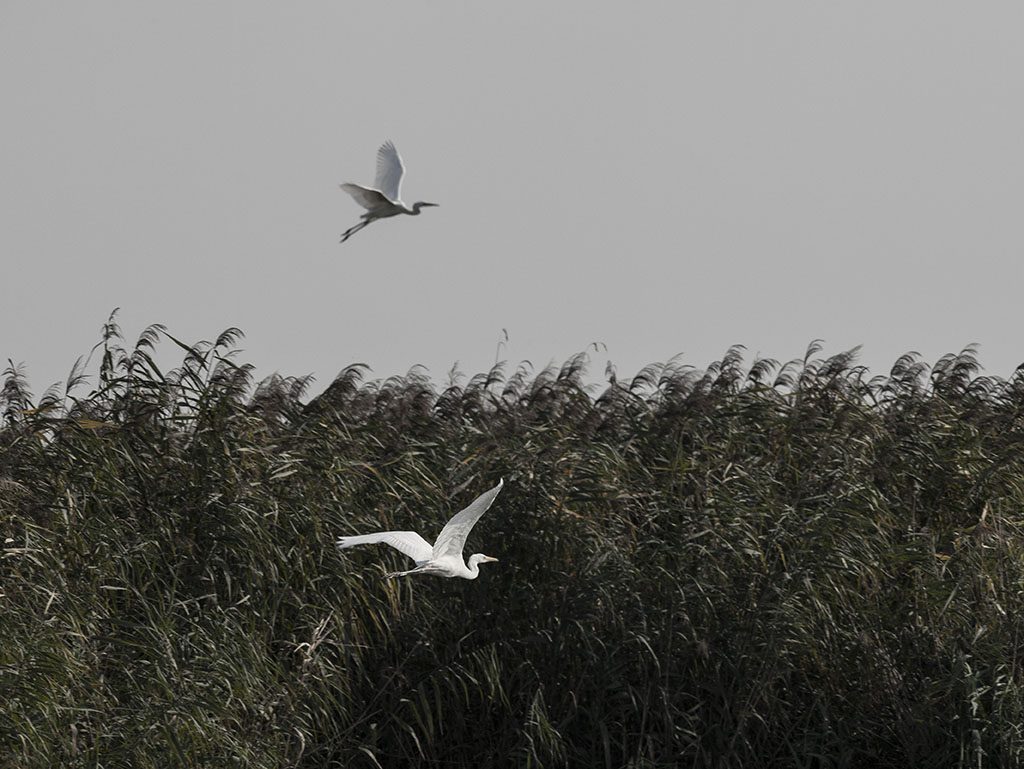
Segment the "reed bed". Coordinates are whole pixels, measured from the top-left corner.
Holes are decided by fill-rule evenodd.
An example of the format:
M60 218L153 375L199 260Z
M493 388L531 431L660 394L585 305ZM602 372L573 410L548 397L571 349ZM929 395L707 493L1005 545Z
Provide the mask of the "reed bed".
M4 374L0 404L0 765L6 767L608 767L1017 767L1024 763L1024 450L1024 373L1005 380L981 375L973 348L929 364L906 354L882 377L856 364L855 351L823 358L817 343L796 361L747 360L738 346L702 371L674 361L592 386L581 354L558 368L505 367L437 386L420 370L379 381L354 364L313 397L308 378L273 377L258 383L238 354L239 330L229 329L211 343L185 344L155 325L127 345L112 315L90 365L77 364L66 384L35 397L13 363ZM407 527L433 537L450 514L503 477L507 487L470 539L470 549L500 557L475 580L380 579L404 559L383 547L337 553L331 543L338 534ZM181 365L163 372L152 357L157 344L180 347Z

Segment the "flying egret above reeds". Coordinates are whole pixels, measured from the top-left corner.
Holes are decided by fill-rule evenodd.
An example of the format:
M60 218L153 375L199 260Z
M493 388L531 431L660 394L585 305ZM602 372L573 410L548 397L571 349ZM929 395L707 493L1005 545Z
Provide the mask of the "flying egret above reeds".
M458 577L471 580L479 576L479 563L496 562L497 558L477 553L470 556L467 563L463 562L462 552L467 538L472 528L491 505L503 486L503 478L497 486L481 495L467 507L452 517L441 531L433 545L429 543L415 531L391 531L343 537L337 539L337 546L342 549L364 544L386 543L416 561L416 568L406 571L389 573L384 577L388 579L413 574L426 574L449 578Z
M353 197L357 203L368 210L362 217L363 221L355 225L343 233L340 242L344 242L350 237L376 220L395 216L400 214L419 215L421 208L438 206L438 204L419 201L409 207L400 200L400 188L405 169L400 156L393 143L389 139L377 151L377 167L375 183L373 188L351 183L344 183L339 186Z

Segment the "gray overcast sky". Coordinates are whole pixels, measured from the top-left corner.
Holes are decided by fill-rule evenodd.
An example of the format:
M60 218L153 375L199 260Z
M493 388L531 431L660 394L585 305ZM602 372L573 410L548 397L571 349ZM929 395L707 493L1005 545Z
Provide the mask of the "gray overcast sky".
M735 342L769 358L797 358L812 338L825 338L829 353L864 344L862 361L881 373L900 353L918 349L928 360L978 341L987 371L1007 376L1024 358L1020 296L1024 239L1024 3L917 2L521 2L502 4L467 2L7 2L0 11L0 357L25 363L37 394L97 341L101 324L115 305L128 338L155 321L191 342L236 325L246 332L244 357L261 373L316 374L319 392L342 366L361 360L384 377L423 362L439 380L456 360L471 374L491 365L503 327L511 337L502 357L543 365L602 341L623 375L678 354L701 368ZM337 238L362 212L337 183L373 183L375 150L386 137L395 140L407 164L403 198L441 203L420 216L376 223L340 246Z

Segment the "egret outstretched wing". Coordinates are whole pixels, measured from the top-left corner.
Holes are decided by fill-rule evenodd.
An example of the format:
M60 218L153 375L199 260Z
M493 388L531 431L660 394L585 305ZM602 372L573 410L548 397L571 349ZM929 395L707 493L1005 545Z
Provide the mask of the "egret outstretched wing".
M378 190L368 188L352 183L344 183L339 186L354 198L356 202L368 210L373 211L383 206L388 206L390 202L383 193Z
M392 141L388 140L379 148L377 155L377 167L375 183L375 188L384 194L390 201L395 202L400 201L400 190L402 178L405 170L400 156Z
M363 544L385 543L405 554L418 563L429 560L432 556L433 549L430 544L417 533L409 531L391 531L370 534L341 537L337 539L337 546L341 549Z
M503 478L497 486L481 495L466 508L452 517L442 530L434 543L432 557L436 559L448 555L453 555L460 558L467 538L472 528L491 505L503 486Z

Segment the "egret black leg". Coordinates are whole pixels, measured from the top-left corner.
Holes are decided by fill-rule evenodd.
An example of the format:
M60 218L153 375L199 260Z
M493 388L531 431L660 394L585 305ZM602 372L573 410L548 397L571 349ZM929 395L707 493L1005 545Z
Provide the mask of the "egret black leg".
M347 230L342 234L340 242L343 243L350 237L370 224L370 221L363 221Z
M425 565L423 566L419 566L413 569L406 571L388 573L384 575L383 579L395 579L395 578L413 574L421 573L429 570Z

